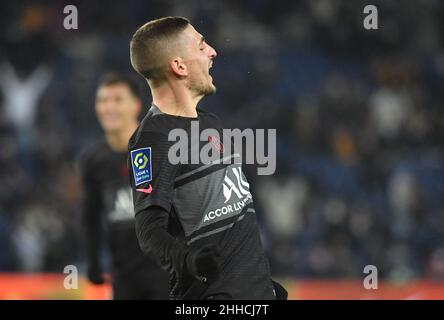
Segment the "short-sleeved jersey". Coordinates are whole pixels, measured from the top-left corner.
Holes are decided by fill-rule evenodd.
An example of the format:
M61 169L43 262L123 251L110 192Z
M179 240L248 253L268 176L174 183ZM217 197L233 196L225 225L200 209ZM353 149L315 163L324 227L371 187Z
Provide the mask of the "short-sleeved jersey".
M195 247L210 244L217 245L221 252L221 278L208 288L208 294L223 292L235 299L275 299L268 262L261 244L252 198L247 180L242 171L240 162L230 161L239 156L223 146L223 127L220 120L213 114L199 109L197 118L180 117L162 113L156 106L152 106L143 121L130 140L128 158L131 183L133 190L134 207L136 215L151 206L159 206L169 212L168 232L188 246ZM188 289L191 284L187 274L172 274L172 297L180 298ZM200 161L199 153L203 150L210 155L214 152L220 153L219 159L207 163ZM217 130L218 135L198 138L205 129ZM188 154L187 160L177 160L179 155ZM175 129L180 129L174 131L169 140L169 133ZM199 136L195 136L197 125ZM179 147L179 136L182 142ZM184 138L189 142L184 144Z

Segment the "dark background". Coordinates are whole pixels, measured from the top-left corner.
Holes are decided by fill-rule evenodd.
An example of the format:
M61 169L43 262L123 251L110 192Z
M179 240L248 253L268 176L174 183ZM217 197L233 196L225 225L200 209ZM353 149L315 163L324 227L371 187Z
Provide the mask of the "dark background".
M185 15L218 52L212 71L218 94L204 99L200 105L222 117L228 128L277 128L277 167L275 175L256 177L250 171L263 237L275 275L298 278L360 278L365 264L376 265L382 279L400 281L419 279L444 280L444 105L444 6L441 1L348 1L344 0L288 1L138 1L2 1L0 7L0 271L41 272L60 272L67 263L82 266L83 260L79 231L79 199L81 191L73 162L83 146L102 134L94 113L94 100L98 77L113 69L133 76L143 89L145 106L150 104L149 89L129 64L129 40L133 32L146 21L166 15ZM64 30L63 9L66 4L76 4L79 15L79 30ZM363 7L373 3L379 10L379 30L364 30Z

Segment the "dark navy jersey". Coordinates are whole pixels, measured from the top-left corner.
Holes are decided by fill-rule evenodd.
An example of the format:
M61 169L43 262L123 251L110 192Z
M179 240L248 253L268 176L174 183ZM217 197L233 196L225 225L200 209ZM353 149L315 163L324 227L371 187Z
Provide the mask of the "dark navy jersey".
M133 200L131 188L129 183L127 163L127 152L116 152L111 150L104 137L87 147L80 156L78 163L81 174L83 188L82 225L84 231L88 262L90 264L98 264L98 258L101 248L99 244L105 238L110 251L111 267L111 274L114 279L123 279L128 285L133 279L137 279L137 286L142 288L157 285L163 287L168 286L168 278L163 270L157 266L153 259L142 252L138 243L135 230Z
M179 243L188 248L196 248L213 243L220 249L221 277L206 289L206 295L216 295L221 293L234 299L275 299L268 262L261 244L252 197L247 180L242 171L240 161L234 161L239 155L223 145L223 127L220 121L214 114L198 109L198 115L195 119L164 114L153 105L145 118L130 140L129 146L130 152L128 157L135 213L148 212L150 207L162 207L168 214L167 230ZM172 298L182 298L192 285L194 280L180 267L173 267L170 260L180 255L173 250L180 250L170 246L164 249L159 263L172 274ZM172 153L179 154L178 141L169 141L168 136L171 130L180 128L187 133L188 142L182 150L188 154L188 161L170 161ZM219 159L206 163L198 160L194 165L191 161L203 148L210 153L214 152L219 153ZM219 134L202 139L192 137L191 128L198 123L200 133L206 129L215 129Z

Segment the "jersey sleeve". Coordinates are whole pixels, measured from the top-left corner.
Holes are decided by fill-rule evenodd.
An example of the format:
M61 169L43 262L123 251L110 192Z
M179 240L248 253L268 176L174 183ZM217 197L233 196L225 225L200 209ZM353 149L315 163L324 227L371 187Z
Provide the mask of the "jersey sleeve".
M81 208L81 215L82 235L84 247L85 249L88 268L99 268L99 256L101 245L102 226L101 225L103 209L103 199L102 194L94 173L95 169L93 158L91 154L91 150L87 149L77 158L76 165L77 173L80 175L82 187Z
M134 210L136 214L150 206L158 206L169 212L171 208L173 198L174 182L179 165L170 163L168 159L168 154L170 147L174 142L170 142L165 134L154 132L142 132L138 138L133 144L129 146L128 165L131 185L133 192Z

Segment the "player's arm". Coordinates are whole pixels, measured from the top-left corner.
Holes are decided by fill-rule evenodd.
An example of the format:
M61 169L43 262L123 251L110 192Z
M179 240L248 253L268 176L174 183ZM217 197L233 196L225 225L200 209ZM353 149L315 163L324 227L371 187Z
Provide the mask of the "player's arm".
M186 257L190 249L170 235L167 231L168 219L169 214L164 208L157 206L151 206L146 209L137 213L135 219L137 236L138 236L140 246L143 252L147 253L154 257L159 265L165 270L171 273L174 271L181 273L184 271Z
M171 144L164 135L157 133L145 133L140 136L135 146L130 146L129 163L131 181L134 202L136 231L141 249L152 256L163 269L171 273L175 271L178 275L186 272L202 281L213 281L218 275L218 266L215 260L216 249L206 247L193 250L167 232L169 214L172 204L172 197L174 189L174 181L179 165L172 165L168 159L168 151Z
M86 154L83 154L78 161L78 167L81 179L82 187L81 212L81 221L83 244L86 254L87 276L90 281L95 284L100 284L104 282L102 274L102 269L100 263L100 254L102 235L102 221L103 203L102 194L98 185L94 177L94 169L90 159Z
M196 250L191 249L173 237L167 232L168 218L169 214L164 208L157 206L150 206L150 207L136 214L135 222L137 235L142 251L151 255L156 259L158 264L165 270L171 273L174 271L179 274L186 272L204 282L212 282L217 279L219 272L219 266L216 260L218 255L217 249L212 246L208 246L202 247Z

